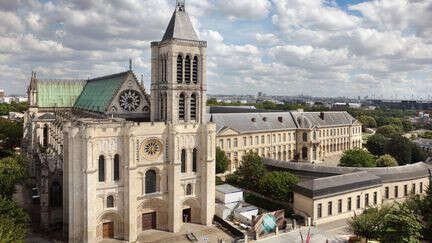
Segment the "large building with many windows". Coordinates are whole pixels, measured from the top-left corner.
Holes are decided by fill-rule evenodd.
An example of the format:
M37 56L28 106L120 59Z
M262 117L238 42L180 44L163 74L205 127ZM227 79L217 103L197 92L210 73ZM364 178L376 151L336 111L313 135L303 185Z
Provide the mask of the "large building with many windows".
M244 113L219 113L211 114L210 121L216 123L217 139L217 146L224 150L231 162L229 170L234 171L239 165L242 156L247 152L252 151L258 153L261 157L270 158L287 161L293 161L313 163L320 163L330 156L339 155L346 150L354 148L361 148L362 144L362 137L361 124L346 112L304 112L300 110L291 112L266 112Z
M143 231L154 229L178 232L183 224L189 222L211 226L214 214L215 192L215 125L208 122L206 111L206 52L207 42L199 40L186 12L184 1L178 1L175 11L161 41L151 42L151 95L147 94L132 71L132 65L128 71L88 80L41 80L33 72L28 91L30 107L25 117L24 143L32 163L33 198L41 225L47 228L60 224L67 233L69 242L98 242L105 238L114 238L135 242Z
M425 195L428 188L431 184L432 178L432 165L427 163L421 162L413 164L395 167L373 168L335 167L302 163L295 163L270 159L264 159L264 163L270 170L283 170L291 172L295 174L301 178L301 182L293 187L293 208L295 213L304 217L310 225L316 225L350 218L363 212L366 208L384 205L390 205L396 202L401 202L413 195Z

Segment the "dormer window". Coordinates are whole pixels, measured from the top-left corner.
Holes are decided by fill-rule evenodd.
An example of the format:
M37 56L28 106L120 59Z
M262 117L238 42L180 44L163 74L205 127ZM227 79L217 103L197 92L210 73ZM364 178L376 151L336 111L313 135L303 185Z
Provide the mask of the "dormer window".
M256 118L252 118L251 120L252 122L256 122Z

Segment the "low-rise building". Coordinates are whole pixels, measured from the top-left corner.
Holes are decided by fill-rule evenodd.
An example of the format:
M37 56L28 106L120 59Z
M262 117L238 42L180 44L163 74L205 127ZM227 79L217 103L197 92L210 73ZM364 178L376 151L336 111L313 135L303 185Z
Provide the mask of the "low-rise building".
M387 205L406 200L411 194L423 195L431 183L432 175L432 166L428 164L421 162L414 164L396 167L376 168L332 167L319 165L292 163L289 162L264 159L264 163L272 169L285 170L292 172L302 178L302 182L294 187L294 201L293 206L295 213L301 215L314 225L350 218L356 214L360 214L365 208L387 204Z

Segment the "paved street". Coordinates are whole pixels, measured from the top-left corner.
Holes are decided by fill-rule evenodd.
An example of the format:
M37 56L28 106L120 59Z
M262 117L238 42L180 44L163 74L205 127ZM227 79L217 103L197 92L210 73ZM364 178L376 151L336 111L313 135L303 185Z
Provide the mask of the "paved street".
M346 230L346 220L341 220L326 224L315 227L310 227L311 239L312 243L324 243L328 240L329 243L340 243L347 242L349 233ZM288 233L284 233L276 237L268 238L256 241L262 243L301 243L300 231L303 236L304 241L308 233L309 229L308 227L304 227L300 230L298 229Z

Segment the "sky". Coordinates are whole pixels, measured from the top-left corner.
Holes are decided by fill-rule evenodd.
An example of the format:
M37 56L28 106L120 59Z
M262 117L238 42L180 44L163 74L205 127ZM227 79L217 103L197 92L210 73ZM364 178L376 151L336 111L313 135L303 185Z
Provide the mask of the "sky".
M272 95L346 96L351 97L364 96L384 98L428 98L432 93L432 0L375 0L371 1L327 0L186 0L186 9L200 38L208 42L207 59L207 81L209 94L255 94L259 91ZM24 94L28 85L32 70L37 72L38 77L50 79L92 78L128 70L130 57L133 61L133 70L139 78L143 74L146 87L150 84L150 64L149 55L150 41L160 41L175 7L175 0L0 0L0 86L9 94Z

